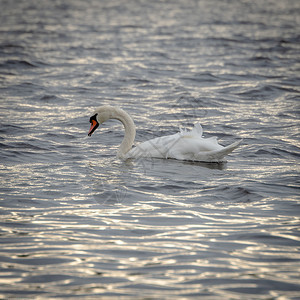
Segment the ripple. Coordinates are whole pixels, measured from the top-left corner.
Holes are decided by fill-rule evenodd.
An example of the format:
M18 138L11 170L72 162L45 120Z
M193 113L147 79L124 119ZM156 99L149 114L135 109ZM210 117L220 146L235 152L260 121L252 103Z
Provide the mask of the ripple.
M8 60L1 64L0 63L0 68L14 67L19 68L34 68L37 66L33 63L25 60Z

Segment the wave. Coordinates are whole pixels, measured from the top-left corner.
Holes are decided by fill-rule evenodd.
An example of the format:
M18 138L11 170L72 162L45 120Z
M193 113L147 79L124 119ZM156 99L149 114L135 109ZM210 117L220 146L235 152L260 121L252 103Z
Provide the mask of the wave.
M266 85L264 86L258 87L246 90L247 91L239 92L235 93L235 95L241 96L244 98L254 100L262 100L278 98L279 94L286 93L298 93L298 91L293 88L290 88L277 85Z
M255 192L251 189L247 187L239 186L224 186L226 187L221 187L216 189L216 193L220 196L218 198L226 199L226 202L231 201L239 203L246 203L260 200L264 197Z

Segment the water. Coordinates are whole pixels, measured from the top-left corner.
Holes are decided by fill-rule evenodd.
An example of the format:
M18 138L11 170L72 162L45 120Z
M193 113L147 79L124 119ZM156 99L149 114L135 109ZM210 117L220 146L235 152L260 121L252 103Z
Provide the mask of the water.
M60 298L97 299L101 298L136 299L300 299L299 270L299 50L300 3L296 0L245 1L189 0L162 1L80 0L69 1L1 0L0 51L1 124L0 131L1 181L1 277L0 294L2 299L35 299ZM197 121L202 123L205 137L217 136L224 146L243 137L243 144L228 157L228 163L210 164L153 159L141 159L123 162L116 159L115 154L123 136L123 127L116 121L108 121L91 138L87 137L90 117L95 107L104 104L119 105L131 114L137 125L137 142L177 132L179 124L189 128Z

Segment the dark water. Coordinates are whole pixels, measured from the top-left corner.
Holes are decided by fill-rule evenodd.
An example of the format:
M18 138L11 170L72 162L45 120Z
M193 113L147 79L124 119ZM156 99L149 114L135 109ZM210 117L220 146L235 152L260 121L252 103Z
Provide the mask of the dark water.
M185 0L124 1L118 0L95 1L0 0L0 88L1 105L0 112L1 202L0 299L95 298L146 299L300 299L299 272L300 268L299 241L299 106L300 2L296 0L247 1ZM90 116L94 108L103 104L119 105L132 115L137 125L137 142L177 132L179 124L189 127L198 120L203 125L205 137L217 135L224 146L243 137L243 145L232 153L225 164L206 164L154 159L121 162L114 157L123 135L122 125L110 120L91 137L87 137Z

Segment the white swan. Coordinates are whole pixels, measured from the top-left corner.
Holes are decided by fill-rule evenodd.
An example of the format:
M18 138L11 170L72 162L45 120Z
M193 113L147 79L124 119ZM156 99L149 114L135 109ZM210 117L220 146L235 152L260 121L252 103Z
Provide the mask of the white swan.
M184 160L208 162L221 162L225 156L238 147L241 142L241 140L234 143L226 147L219 145L216 137L212 137L206 139L202 137L202 128L199 123L195 124L193 129L190 131L180 129L178 133L171 135L155 138L140 144L132 148L136 134L135 125L131 117L125 111L118 107L114 107L107 105L96 108L94 115L90 119L91 126L88 135L91 136L98 126L109 119L117 119L123 123L125 130L125 135L117 153L117 157L122 159L146 157L163 158L171 158L180 160Z

